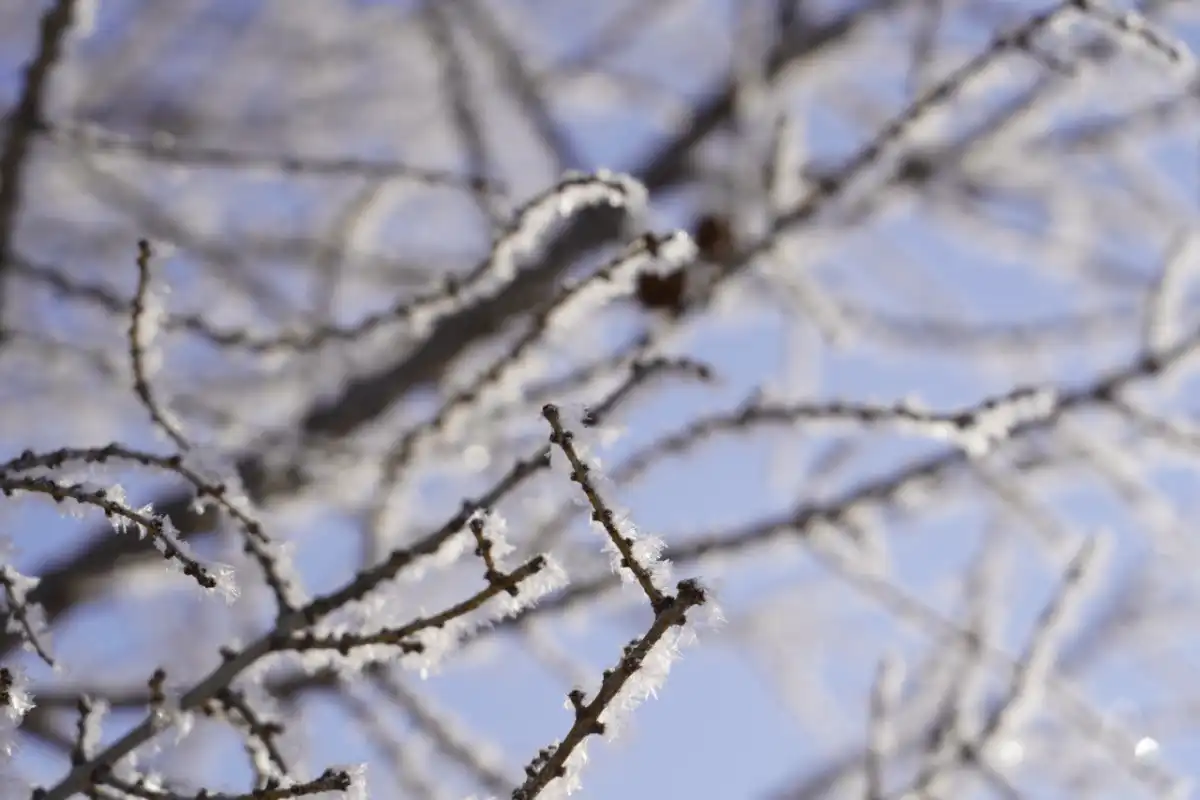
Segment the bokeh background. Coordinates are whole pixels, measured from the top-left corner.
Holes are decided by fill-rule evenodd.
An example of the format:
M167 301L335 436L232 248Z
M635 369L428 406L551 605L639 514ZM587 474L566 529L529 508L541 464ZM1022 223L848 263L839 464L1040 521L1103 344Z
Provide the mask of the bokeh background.
M310 594L337 588L365 564L438 525L548 433L539 407L550 399L575 412L604 395L648 333L654 354L691 357L712 366L711 383L670 375L633 396L603 433L579 432L603 460L608 498L667 546L677 574L701 576L727 617L677 661L659 697L639 708L614 743L591 742L583 798L862 798L872 738L885 731L885 796L898 798L932 764L945 782L927 797L1134 798L1185 793L1196 776L1197 460L1192 342L1197 342L1197 76L1186 51L1200 42L1196 8L1185 2L1081 3L1020 40L996 40L1054 4L984 0L434 0L428 3L337 0L15 0L0 5L0 455L113 442L171 453L135 396L127 338L138 238L154 244L155 391L213 468L239 473L267 530L290 551ZM368 762L371 798L488 796L571 724L563 697L577 680L589 687L651 616L634 588L613 588L606 555L563 470L541 474L499 505L517 551L548 550L567 567L573 584L524 618L479 638L426 678L396 664L340 685L299 679L277 703L289 750L314 774L330 764ZM38 705L16 733L3 791L14 799L66 772L79 692L112 701L102 739L112 741L144 716L146 678L160 665L178 690L210 670L222 644L252 639L270 625L270 603L230 524L188 512L188 494L167 474L96 467L70 473L168 513L202 559L234 565L242 595L230 606L168 570L147 543L112 532L101 516L18 495L0 502L7 561L39 585L58 672L6 637L4 660L22 667ZM396 485L377 485L387 450L502 353L561 281L584 275L640 230L696 232L705 218L722 220L732 238L689 269L690 288L723 268L734 272L677 317L622 300L541 341L526 369L429 446ZM638 220L606 208L569 215L496 300L451 316L420 340L401 336L388 308L478 264L518 206L574 169L624 171L647 186L649 210ZM1028 386L1085 398L969 457L937 427L834 417L833 402L955 413ZM205 721L138 760L183 787L245 792L251 774L236 731ZM919 98L982 53L986 62L864 164L855 156ZM474 563L427 576L395 601L437 608L479 580ZM763 402L812 408L661 443L697 421ZM1102 553L1081 583L1063 575L1086 540ZM898 687L871 724L881 662ZM774 221L816 191L813 213L785 226ZM1111 373L1145 372L1113 392L1092 391ZM971 743L1006 708L1003 735ZM1142 354L1171 351L1174 361L1143 368ZM377 525L381 491L395 514ZM1010 692L1013 663L1031 677Z

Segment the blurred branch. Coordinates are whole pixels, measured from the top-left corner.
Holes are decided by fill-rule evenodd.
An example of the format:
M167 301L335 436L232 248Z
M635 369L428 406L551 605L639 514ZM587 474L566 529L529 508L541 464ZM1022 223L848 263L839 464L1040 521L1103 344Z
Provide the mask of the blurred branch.
M141 139L107 131L97 126L40 121L30 131L45 134L53 141L79 150L128 156L170 165L204 169L220 169L274 172L292 176L353 177L406 180L432 186L451 186L489 194L504 192L504 187L497 180L482 174L462 175L450 171L417 166L393 160L343 156L320 156L312 154L273 154L179 142L166 135L148 139Z
M336 439L370 423L414 390L436 383L441 375L464 352L515 319L526 315L550 296L559 277L584 254L617 241L625 222L623 211L602 208L578 214L546 249L539 264L524 272L501 293L446 319L413 349L388 366L349 381L334 399L315 402L301 422L301 433L305 439ZM154 553L146 544L130 537L114 537L106 531L96 531L77 553L47 565L30 599L42 605L50 623L80 604L107 590L108 582L116 579L122 566L143 561ZM648 156L636 173L652 192L664 191L687 178L691 150L728 120L733 111L734 81L727 77L700 102L687 127ZM879 0L843 14L820 26L799 26L768 60L771 76L813 61L851 36L876 13L896 5L897 0ZM309 483L300 464L292 464L281 470L268 467L260 453L248 453L237 461L237 471L251 499L258 503L299 490ZM172 521L183 539L212 530L217 518L213 512L195 514L188 490L174 489L153 499L154 509ZM0 653L6 653L19 641L10 634L0 638Z
M5 336L4 309L7 285L6 269L12 254L17 221L33 138L42 119L48 83L52 72L62 56L66 39L73 24L76 5L76 0L57 0L42 16L36 50L25 69L17 103L8 118L3 142L0 146L0 342Z

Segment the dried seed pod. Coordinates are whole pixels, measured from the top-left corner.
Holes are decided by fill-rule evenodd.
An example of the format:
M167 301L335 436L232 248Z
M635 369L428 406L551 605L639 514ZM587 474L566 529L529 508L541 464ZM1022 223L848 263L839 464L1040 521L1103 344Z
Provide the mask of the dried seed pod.
M678 268L669 272L662 274L647 271L640 273L637 277L635 298L643 308L650 310L665 310L677 315L683 312L685 304L686 276L683 268Z
M710 213L702 216L698 221L693 238L702 257L717 264L726 264L734 254L735 246L731 223L727 217Z
M683 313L688 304L690 286L686 267L681 267L667 272L644 271L637 276L635 299L644 309L664 311L677 316ZM728 263L734 252L731 224L725 217L710 213L701 216L697 223L692 237L702 260L717 264Z

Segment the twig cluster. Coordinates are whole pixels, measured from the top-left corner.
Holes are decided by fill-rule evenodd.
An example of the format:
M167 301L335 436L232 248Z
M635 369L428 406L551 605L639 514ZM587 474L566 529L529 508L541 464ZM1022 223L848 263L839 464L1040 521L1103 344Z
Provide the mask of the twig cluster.
M187 580L170 582L224 598L240 633L184 671L166 660L142 665L131 690L93 685L40 693L17 665L0 666L0 757L21 730L61 747L65 771L30 800L286 800L332 793L366 797L365 767L307 766L292 742L293 717L305 692L327 691L421 793L421 759L374 709L381 699L402 711L433 751L459 765L476 785L517 800L565 796L579 788L590 738L615 735L625 715L656 692L702 619L720 619L709 583L673 577L673 569L708 575L732 555L802 551L806 565L935 639L929 665L894 653L879 662L862 715L864 740L832 778L796 789L796 798L824 798L843 779L868 799L959 796L976 782L1002 798L1024 797L1018 767L1053 735L1084 743L1145 790L1167 797L1182 785L1168 767L1144 756L1152 747L1093 707L1066 674L1081 621L1100 598L1110 538L1071 530L1044 498L1070 457L1162 529L1179 527L1121 452L1075 418L1096 419L1193 459L1200 451L1200 431L1144 398L1196 360L1200 336L1184 297L1192 269L1182 233L1149 296L1138 350L1090 378L1050 381L1031 378L938 410L912 400L857 400L765 386L672 421L672 429L630 446L612 467L602 466L588 437L608 439L614 419L652 387L688 379L719 389L718 369L678 350L696 320L760 277L773 304L804 311L823 345L886 332L894 343L934 340L947 352L1032 349L1052 332L1033 323L959 336L954 322L917 326L844 300L807 269L824 243L823 226L855 226L902 190L951 184L966 197L979 197L986 168L967 163L988 142L1001 149L1041 95L1017 98L1004 116L943 147L927 135L954 103L980 92L1005 57L1032 58L1048 85L1072 81L1104 51L1059 37L1072 25L1192 71L1189 48L1140 14L1118 12L1097 0L1063 0L1000 32L979 52L937 81L914 75L910 102L832 168L805 164L793 150L793 119L776 119L769 136L760 224L742 224L741 209L705 215L687 232L647 232L649 195L677 181L692 140L636 176L607 171L570 172L508 213L490 172L487 133L471 104L469 73L450 24L461 15L490 49L550 149L564 154L535 84L479 8L438 9L425 18L472 174L460 175L385 159L266 154L158 137L139 138L46 117L46 86L78 8L60 0L42 15L39 37L0 145L0 292L10 275L121 322L117 353L123 400L158 445L107 444L26 449L0 461L0 493L102 516L117 534L114 563L158 561ZM14 252L16 213L29 187L26 166L34 137L85 153L181 168L278 173L293 179L376 181L345 217L357 218L382 184L402 181L467 190L494 230L488 252L461 274L443 275L348 322L334 314L298 325L258 319L238 327L167 307L167 251L137 239L132 295ZM566 728L514 774L400 676L404 668L425 676L505 631L534 643L545 622L625 589L638 603L638 633L601 667L581 669L567 657ZM665 462L722 439L761 431L843 433L809 472L801 499L735 527L712 525L669 545L639 529L617 504L621 489ZM952 513L951 490L965 484L985 497L983 523L1031 531L1059 579L1011 656L995 619L995 555L985 549L964 586L965 620L952 619L892 576L889 544L919 510ZM314 363L320 390L309 406L280 413L298 420L297 434L239 435L205 442L205 402L169 383L170 349L181 340L254 363L283 385ZM350 509L364 536L360 562L311 593L292 563L287 516L271 505L320 484L322 507ZM49 629L89 590L24 575L7 549L0 551L0 619L37 669L60 667ZM247 756L250 787L232 793L158 775L151 760L169 731L182 740L199 720L234 737ZM797 37L815 48L823 29L795 23L793 8L766 63L745 71L683 139L754 107L755 91L785 72ZM864 439L882 429L926 439L920 456L856 482L834 481ZM181 503L135 503L104 471L126 470L184 487ZM610 352L575 360L598 318L633 314L639 329ZM1094 145L1113 132L1100 123L1034 146L1032 159ZM460 459L480 464L451 511L439 510L439 477ZM228 535L245 560L234 567L193 535L204 526ZM388 348L404 359L360 370L327 356ZM574 238L616 246L588 261L567 246ZM1183 99L1131 115L1161 123ZM587 517L590 539L568 539L579 508ZM523 503L520 529L510 542L506 510ZM1101 639L1140 611L1113 611ZM1091 324L1082 316L1052 334L1065 339ZM131 726L111 722L112 709L141 715ZM262 586L270 618L246 596ZM7 331L9 305L0 293L0 334ZM541 491L556 478L565 501ZM926 60L936 36L916 43ZM808 639L788 629L775 642ZM55 714L74 713L65 733Z

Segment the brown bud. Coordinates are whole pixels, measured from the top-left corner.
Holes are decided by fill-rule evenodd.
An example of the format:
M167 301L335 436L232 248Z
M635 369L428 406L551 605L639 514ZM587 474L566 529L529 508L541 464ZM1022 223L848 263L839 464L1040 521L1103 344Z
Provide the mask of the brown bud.
M710 261L720 264L726 263L732 256L734 252L734 241L732 227L727 217L710 213L702 216L698 221L693 238L702 257Z
M638 304L649 310L663 310L678 314L684 310L684 300L686 285L686 277L683 268L679 268L664 274L645 271L638 274L635 294Z

